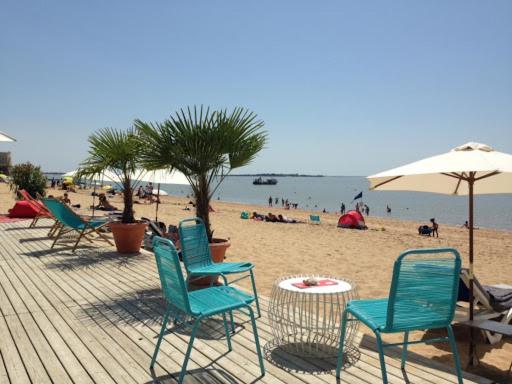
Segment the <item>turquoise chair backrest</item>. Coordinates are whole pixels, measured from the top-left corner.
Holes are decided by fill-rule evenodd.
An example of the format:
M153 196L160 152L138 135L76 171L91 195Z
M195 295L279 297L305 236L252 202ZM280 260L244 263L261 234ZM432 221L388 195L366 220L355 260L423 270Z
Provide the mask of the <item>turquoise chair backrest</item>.
M320 217L317 215L310 215L310 221L315 222L320 222Z
M401 254L394 264L393 275L388 304L387 314L386 331L390 332L403 330L409 328L421 329L446 327L452 322L454 314L458 290L461 261L458 251L452 248L440 248L436 249L429 249L409 250Z
M192 270L195 268L207 266L213 264L210 252L209 244L205 226L203 220L198 217L182 220L179 224L179 231L183 260L186 267L187 271Z
M83 220L77 215L69 209L66 205L59 201L55 199L46 198L42 199L43 203L56 219L62 223L66 226L77 229L83 224Z
M162 289L166 301L171 305L186 313L190 313L191 311L188 295L187 287L184 279L176 249L170 240L155 236L153 239L153 248L160 279Z

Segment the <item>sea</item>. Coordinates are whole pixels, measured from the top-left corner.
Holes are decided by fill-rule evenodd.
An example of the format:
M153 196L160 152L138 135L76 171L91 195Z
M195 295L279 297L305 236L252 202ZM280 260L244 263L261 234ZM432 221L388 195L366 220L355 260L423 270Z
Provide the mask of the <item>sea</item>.
M365 177L355 176L291 177L275 177L279 182L275 185L253 185L254 176L227 176L214 195L214 200L262 205L261 212L265 213L272 210L268 207L269 197L278 198L280 207L282 199L298 204L298 208L318 212L325 210L329 212L340 212L341 202L345 204L346 210L353 209L357 201L363 201L370 209L370 215L418 221L427 223L432 217L441 224L463 225L468 218L468 197L414 192L370 191L368 182ZM475 227L492 228L512 231L512 194L475 195ZM192 195L191 187L183 185L168 185L162 184L161 189L172 195L183 197ZM363 199L353 200L361 191ZM60 174L47 174L48 177L60 177ZM391 207L391 213L387 213L386 206Z

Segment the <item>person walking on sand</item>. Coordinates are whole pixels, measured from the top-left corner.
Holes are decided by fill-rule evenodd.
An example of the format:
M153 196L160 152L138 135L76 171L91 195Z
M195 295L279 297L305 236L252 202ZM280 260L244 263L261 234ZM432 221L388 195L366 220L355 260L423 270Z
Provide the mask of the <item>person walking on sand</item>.
M340 209L340 213L341 215L345 214L345 210L346 208L343 202L342 201Z
M273 205L273 199L270 195L268 201L269 208L270 207L274 206Z

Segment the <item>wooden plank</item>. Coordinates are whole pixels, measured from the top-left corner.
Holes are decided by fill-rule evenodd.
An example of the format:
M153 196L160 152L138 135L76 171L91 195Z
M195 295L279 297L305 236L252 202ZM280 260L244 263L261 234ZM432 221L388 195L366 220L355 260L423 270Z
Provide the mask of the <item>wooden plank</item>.
M23 361L26 370L32 382L39 383L52 383L42 363L41 362L37 353L33 347L22 325L17 316L8 316L4 318L18 350L20 357Z
M142 379L139 375L138 380L130 379L129 375L125 374L123 369L119 362L110 355L107 355L106 350L96 342L96 341L86 329L82 329L81 325L77 322L72 313L63 306L58 306L55 308L45 310L48 314L49 311L56 310L65 320L67 325L74 326L75 334L79 335L82 341L87 345L89 349L105 367L108 372L117 372L117 382L134 382L151 379L151 376L145 375ZM30 280L29 276L23 276L19 278L27 284L27 282L33 283ZM24 273L23 270L17 269L17 270L20 275ZM43 287L44 283L41 281L38 285L39 287ZM30 291L33 293L37 290L39 292L33 284L34 290ZM13 265L11 265L12 268L17 268ZM30 277L35 277L32 273ZM16 281L20 284L20 280Z
M23 361L17 349L16 344L11 335L4 317L0 317L0 338L1 346L0 351L1 351L6 370L12 383L29 384L30 380L25 368Z
M45 337L37 325L31 314L21 314L19 317L22 324L47 372L53 382L62 383L72 383L72 381Z
M0 384L10 384L9 376L8 376L7 372L3 359L1 348L0 349Z

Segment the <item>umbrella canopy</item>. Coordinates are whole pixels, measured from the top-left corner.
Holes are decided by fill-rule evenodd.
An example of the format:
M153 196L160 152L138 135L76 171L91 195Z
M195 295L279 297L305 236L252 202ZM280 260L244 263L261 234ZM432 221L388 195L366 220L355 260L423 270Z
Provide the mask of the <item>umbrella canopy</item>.
M512 155L498 152L488 145L470 142L455 148L445 154L435 156L386 171L368 177L371 189L379 190L416 191L469 196L469 250L470 320L473 320L474 311L473 288L473 240L474 220L473 215L474 205L473 198L474 194L485 194L512 193ZM471 333L470 352L470 359L474 357L473 333Z
M16 139L2 132L0 132L0 142L15 142L16 140Z
M153 171L140 171L139 177L136 178L142 182L151 182L154 184L168 184L189 185L187 178L181 173L177 171L170 172L164 169Z
M387 190L418 191L457 195L469 195L469 183L463 182L465 178L469 178L472 173L475 180L473 194L482 194L512 193L512 155L507 154L496 151L488 145L476 143L468 143L453 149L447 153L431 157L367 177L370 182L370 189Z

